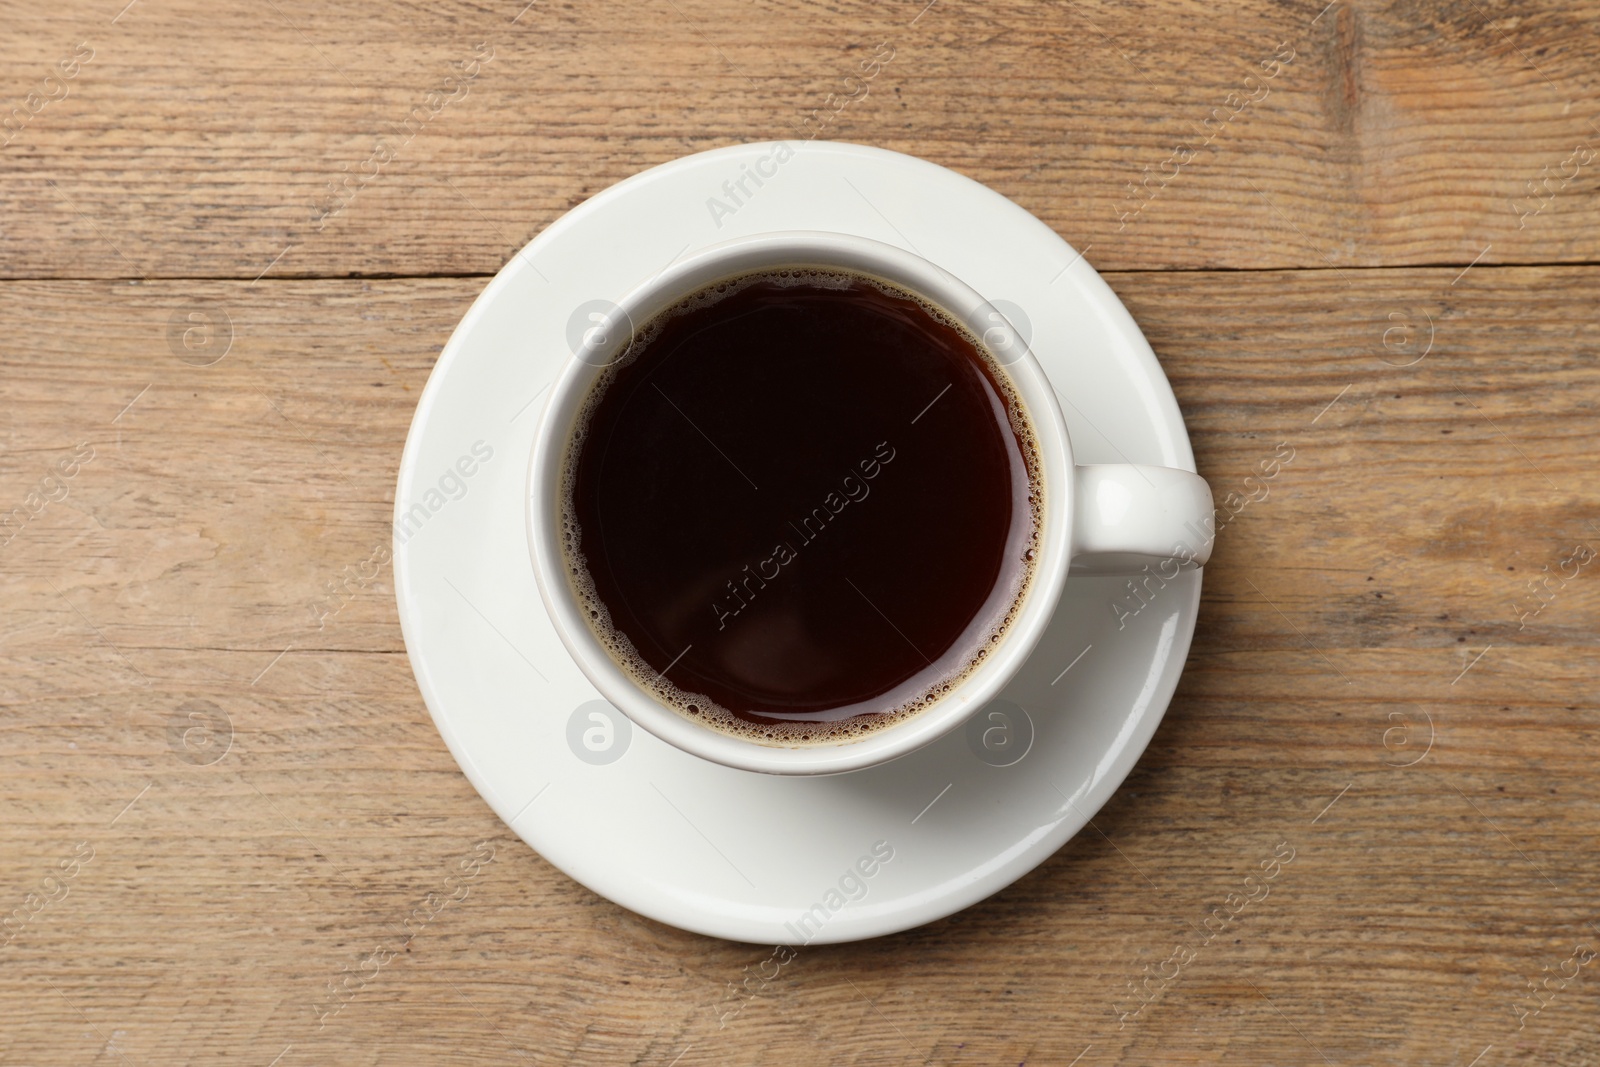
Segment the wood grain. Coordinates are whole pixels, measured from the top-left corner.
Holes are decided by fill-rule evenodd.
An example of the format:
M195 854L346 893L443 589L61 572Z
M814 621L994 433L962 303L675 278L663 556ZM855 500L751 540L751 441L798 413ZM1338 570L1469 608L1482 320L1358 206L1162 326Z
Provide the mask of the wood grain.
M1548 3L1032 3L497 3L210 6L184 0L0 7L0 441L0 916L0 1047L0 1066L79 1063L840 1064L1588 1064L1600 1059L1592 967L1518 1024L1529 990L1585 946L1600 948L1593 864L1600 847L1597 566L1560 573L1579 548L1600 549L1600 485L1592 446L1600 400L1600 158L1531 196L1526 186L1600 140L1594 5ZM869 943L804 949L762 996L719 1030L722 996L771 950L701 938L642 919L578 887L517 841L474 793L426 716L404 653L387 569L330 614L326 587L385 543L399 456L420 389L454 324L515 247L610 182L693 150L793 132L880 40L895 58L825 135L909 151L987 181L1086 250L1149 336L1177 392L1204 476L1236 512L1219 535L1184 681L1146 756L1090 828L1016 885L949 919ZM1295 851L1269 895L1201 949L1155 1002L1121 1027L1116 1010L1279 845ZM484 40L494 57L325 225L327 184L361 163ZM1187 163L1164 163L1249 76L1269 88ZM429 898L480 844L492 851L461 902L426 918ZM377 953L393 952L353 998L328 992ZM1260 65L1283 41L1294 54L1266 84ZM1293 457L1263 483L1260 462L1284 447ZM65 78L80 41L94 53Z
M1251 2L1221 10L1187 0L959 3L832 4L676 0L637 5L511 0L431 6L282 3L235 7L143 0L118 17L119 4L12 5L0 54L1 117L36 92L56 94L0 150L0 271L7 277L230 277L489 272L561 213L619 179L689 152L752 139L803 137L803 116L858 88L844 81L878 42L891 42L894 59L822 135L913 152L970 175L1019 202L1108 269L1389 265L1563 262L1600 260L1600 78L1594 65L1593 4ZM451 102L404 126L483 41L493 52ZM343 211L323 219L330 188L353 174L360 190ZM41 85L83 43L93 52L74 78Z
M574 885L509 835L466 783L426 716L404 657L386 574L317 630L310 606L324 583L383 539L402 438L435 352L482 284L479 279L4 283L7 303L28 309L0 348L6 420L0 494L19 501L58 457L89 441L95 455L0 555L7 610L0 642L6 815L0 837L14 907L84 841L94 858L5 949L3 1062L271 1062L432 1062L1066 1063L1093 1043L1087 1062L1262 1063L1330 1061L1457 1062L1580 1062L1594 1050L1592 984L1574 983L1518 1034L1518 994L1596 934L1592 874L1600 800L1588 759L1600 720L1592 698L1600 604L1586 570L1519 630L1524 581L1580 544L1600 544L1590 432L1600 391L1595 322L1572 316L1600 299L1594 268L1478 268L1452 288L1453 269L1110 274L1162 357L1190 423L1202 470L1223 497L1283 440L1295 455L1220 533L1187 674L1152 748L1094 827L1007 891L942 923L860 945L806 949L765 996L719 1032L722 992L769 950L697 938L636 917ZM1297 852L1271 896L1196 959L1164 997L1121 1032L1111 1008L1146 965L1157 966L1279 841ZM327 985L370 956L480 840L496 850L466 902L437 916L345 1009L318 1028ZM187 366L166 347L170 312L193 305L229 312L234 347L213 367ZM230 718L233 748L211 766L182 760L169 727L191 701L210 701ZM1434 348L1418 363L1382 344L1390 307L1436 325Z

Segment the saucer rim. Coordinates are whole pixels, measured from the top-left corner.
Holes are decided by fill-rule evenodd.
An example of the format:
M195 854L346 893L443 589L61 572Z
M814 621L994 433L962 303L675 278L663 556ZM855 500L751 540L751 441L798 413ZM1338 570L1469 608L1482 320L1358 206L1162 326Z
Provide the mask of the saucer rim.
M842 910L810 944L838 943L895 933L954 914L1011 885L1051 857L1083 828L1132 770L1162 721L1180 677L1195 628L1202 572L1196 570L1187 590L1176 591L1169 614L1178 623L1143 705L1117 714L1123 721L1137 714L1138 722L1105 752L1113 759L1098 766L1074 818L1064 816L1046 834L1002 866L948 888L936 886L904 894L891 910L878 907ZM678 899L646 890L643 883L606 877L606 864L577 853L554 858L532 840L538 833L516 828L523 813L507 802L462 737L419 642L417 575L410 574L411 554L397 537L394 546L395 591L403 636L421 695L446 745L473 786L508 827L551 864L597 894L649 918L704 935L750 943L794 943L775 936L779 923L711 912L698 913ZM397 474L396 522L405 486L416 481L426 428L440 406L447 378L489 310L531 268L539 246L643 185L676 170L744 156L784 142L754 142L715 149L666 162L615 184L556 220L516 253L471 305L445 345L416 407ZM1138 326L1104 280L1086 263L1076 280L1086 300L1130 349L1116 358L1129 361L1148 423L1139 430L1162 454L1162 464L1194 471L1192 450L1171 386ZM995 200L1042 239L1046 235L1073 259L1063 273L1084 258L1048 226L995 191L935 163L883 149L844 142L808 142L806 151L843 156L850 164L910 166L941 182L956 178L994 205ZM827 777L869 776L899 760L877 766ZM780 777L730 769L729 774Z

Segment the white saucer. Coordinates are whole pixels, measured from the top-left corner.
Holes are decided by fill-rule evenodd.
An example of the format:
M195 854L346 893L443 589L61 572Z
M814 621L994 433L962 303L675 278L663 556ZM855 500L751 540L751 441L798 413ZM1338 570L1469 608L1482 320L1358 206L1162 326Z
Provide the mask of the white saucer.
M547 228L493 279L446 345L419 403L399 472L394 566L400 621L420 690L450 750L493 810L546 859L591 890L641 914L684 929L740 941L791 945L855 940L901 930L949 915L1005 887L1051 855L1110 797L1149 742L1175 688L1195 625L1201 577L1192 571L1165 585L1140 611L1121 578L1072 578L1047 635L991 715L896 763L820 779L769 776L717 767L668 746L606 706L563 649L541 604L529 561L523 499L530 445L545 388L570 350L575 311L622 295L687 251L751 232L809 229L847 232L906 247L949 269L1013 318L1057 386L1079 462L1136 462L1195 469L1176 401L1148 344L1118 299L1081 257L1045 225L995 192L930 162L851 144L791 142L792 158L768 143L730 147L673 161L605 190Z

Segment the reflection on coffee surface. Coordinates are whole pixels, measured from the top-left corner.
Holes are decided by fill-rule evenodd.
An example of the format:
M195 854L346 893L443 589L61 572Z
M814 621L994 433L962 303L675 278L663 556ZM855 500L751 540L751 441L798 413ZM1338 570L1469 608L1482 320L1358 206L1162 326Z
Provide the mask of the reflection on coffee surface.
M579 414L562 481L563 539L569 577L596 633L618 663L665 704L710 728L769 744L830 743L852 739L923 711L978 665L999 643L1031 580L1044 511L1033 430L1009 381L986 348L945 312L884 281L832 269L796 267L746 275L709 286L642 325L624 356L603 371Z

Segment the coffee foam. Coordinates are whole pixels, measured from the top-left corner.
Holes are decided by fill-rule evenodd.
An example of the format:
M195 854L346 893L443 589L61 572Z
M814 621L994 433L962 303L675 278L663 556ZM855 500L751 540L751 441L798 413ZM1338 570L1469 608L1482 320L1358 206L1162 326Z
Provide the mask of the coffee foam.
M893 727L931 708L978 670L1007 634L1033 581L1045 508L1037 439L1013 383L989 347L952 313L905 288L872 275L837 268L800 266L762 269L712 282L653 316L643 327L635 330L627 353L600 371L577 414L564 457L560 482L563 555L570 587L593 633L615 663L656 700L694 723L746 741L773 747L797 747L848 743ZM708 307L760 281L780 286L843 289L865 282L893 297L913 301L936 320L956 331L985 359L989 380L1000 394L1026 465L1032 524L1022 562L1010 579L1009 605L1003 617L959 653L960 666L920 690L915 696L888 707L842 719L756 723L747 721L703 695L680 690L645 660L629 637L613 624L609 610L598 594L580 547L582 529L575 516L574 497L578 460L596 407L621 369L635 361L669 321L688 312ZM958 659L954 648L939 656L939 663Z

